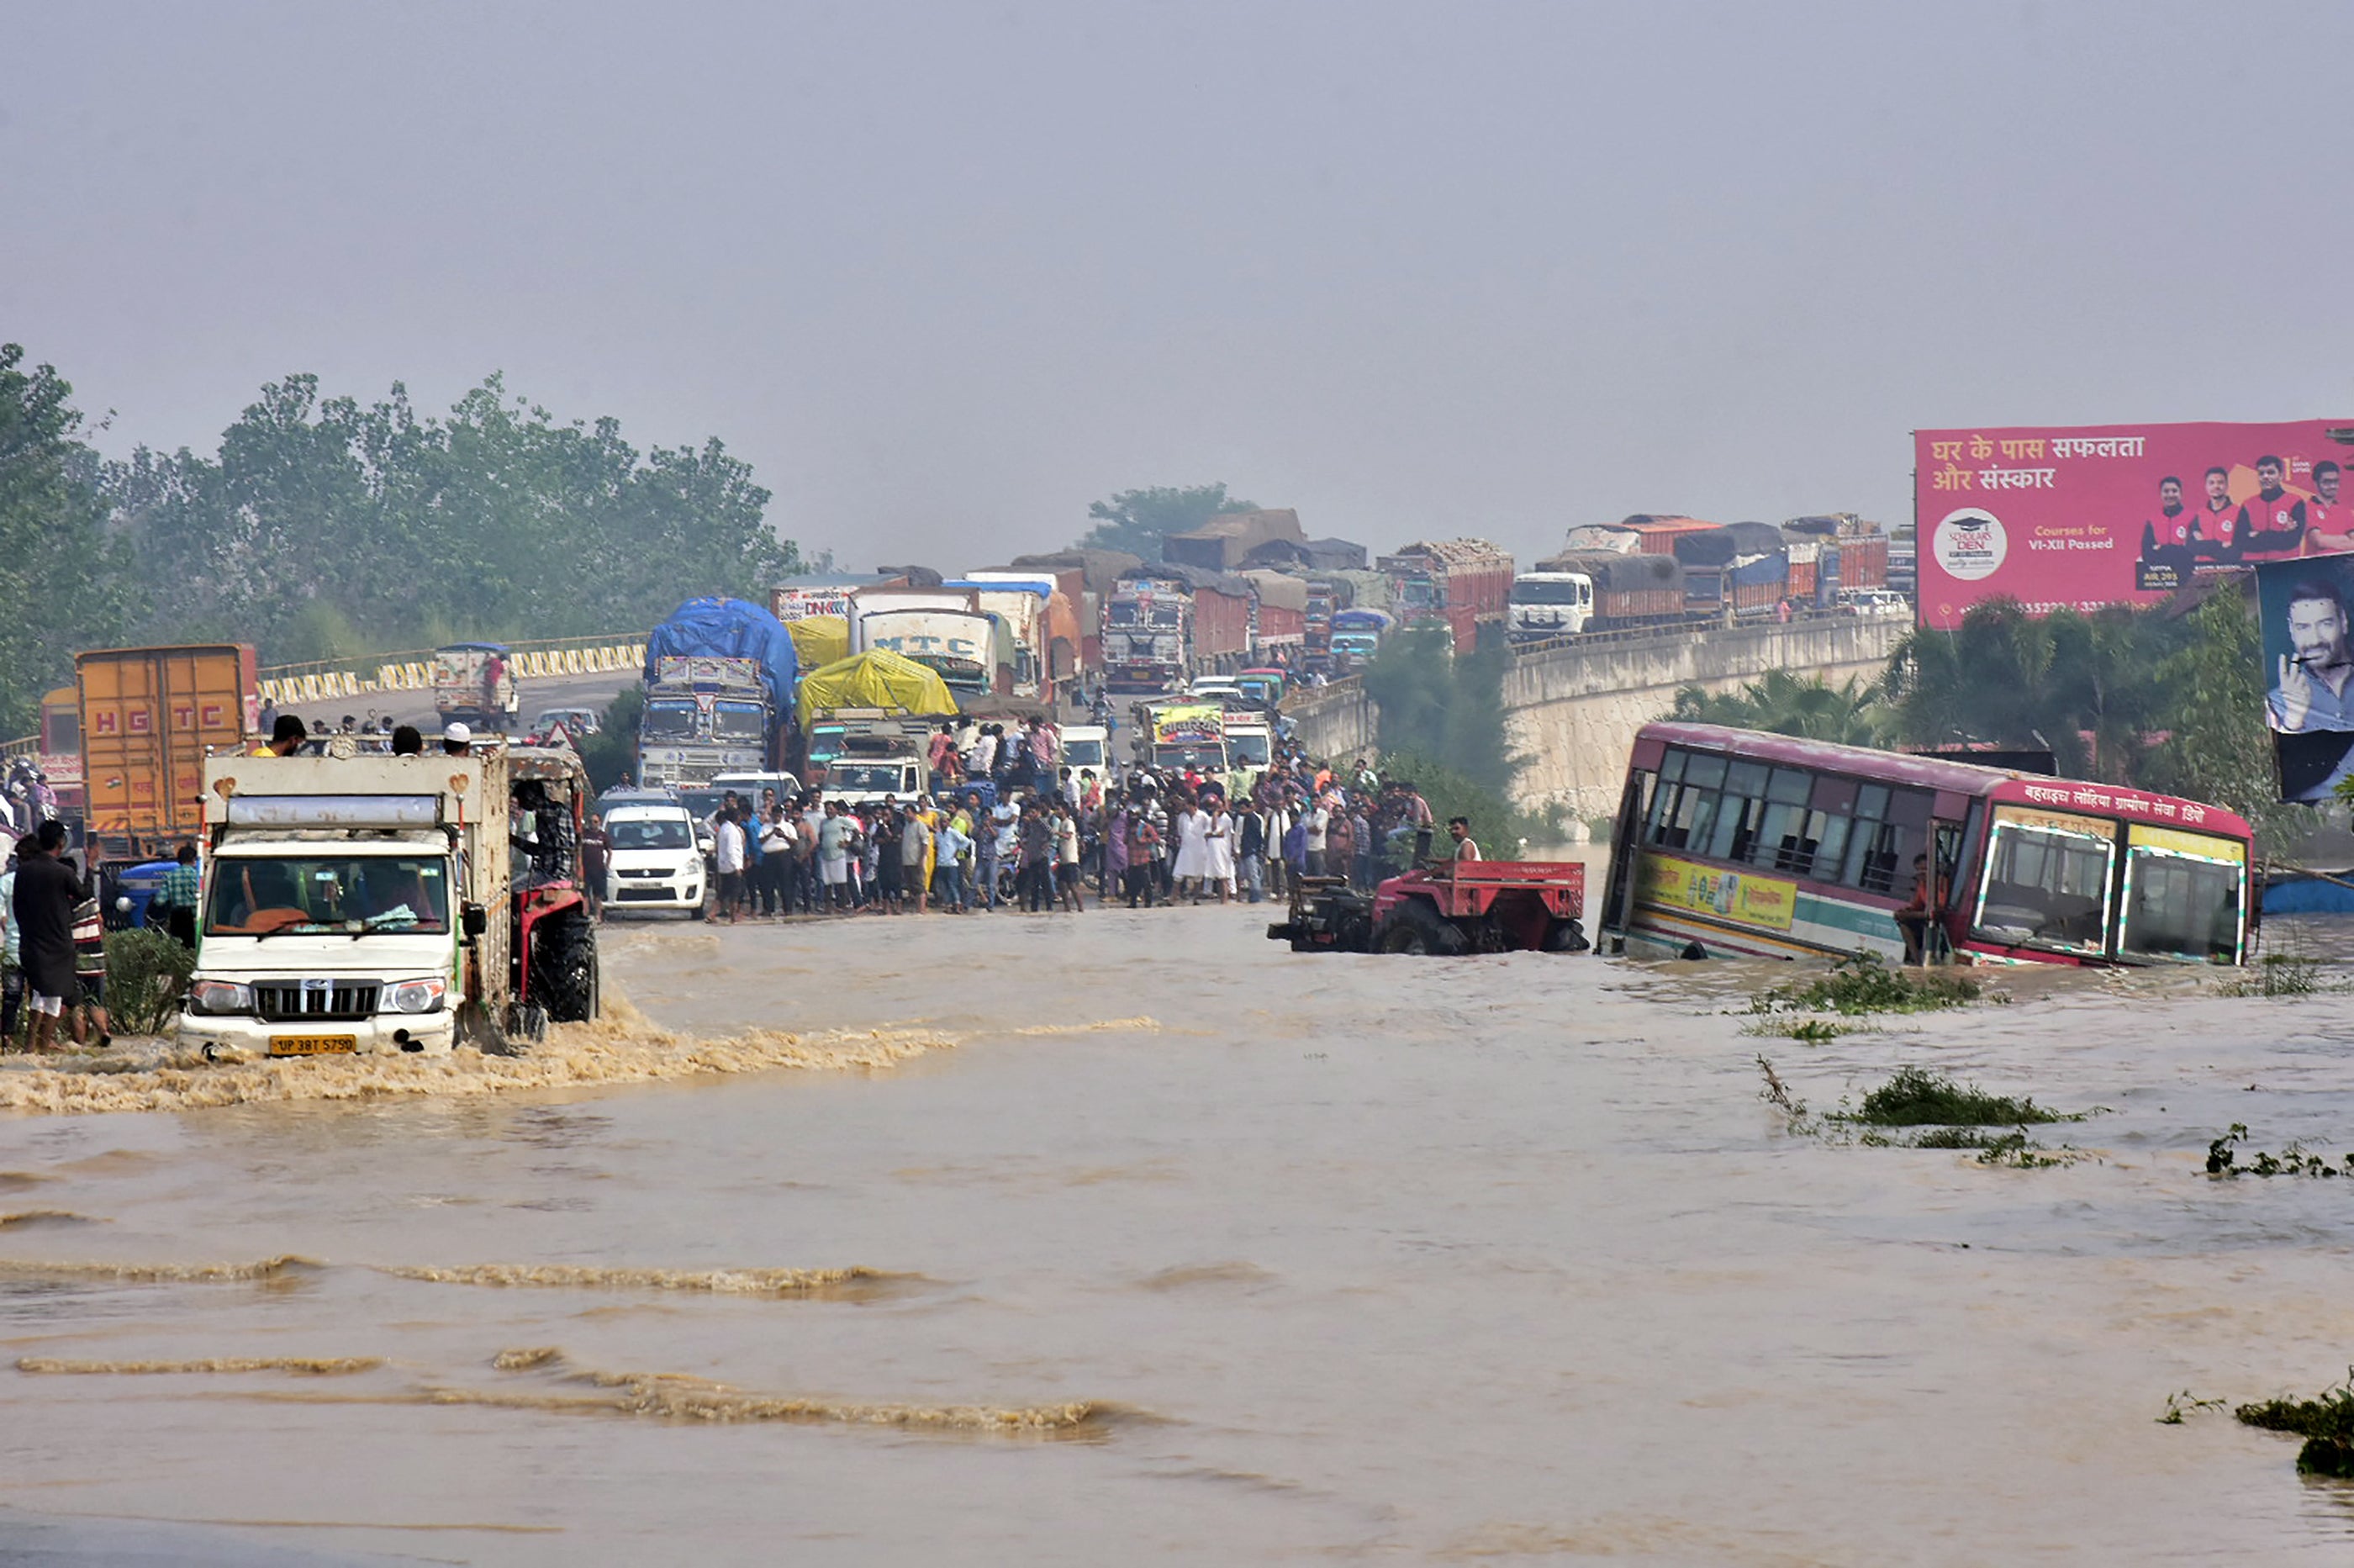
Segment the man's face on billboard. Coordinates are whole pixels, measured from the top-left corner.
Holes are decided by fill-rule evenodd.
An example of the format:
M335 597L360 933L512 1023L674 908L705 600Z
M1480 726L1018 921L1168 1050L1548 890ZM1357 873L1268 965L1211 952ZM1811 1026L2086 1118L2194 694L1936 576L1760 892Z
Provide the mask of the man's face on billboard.
M2181 502L2181 487L2179 481L2168 480L2161 484L2161 501L2163 505L2169 509L2179 506Z
M2211 501L2219 503L2228 500L2228 479L2222 472L2210 472L2205 478L2206 493Z
M2296 661L2309 669L2337 666L2349 662L2347 630L2343 614L2337 603L2327 599L2299 599L2288 608L2288 628Z
M2333 503L2337 501L2340 477L2337 470L2325 470L2317 474L2315 482L2317 493L2323 501Z
M2283 474L2281 467L2274 463L2263 463L2258 466L2256 471L2261 489L2267 492L2277 491L2282 487Z

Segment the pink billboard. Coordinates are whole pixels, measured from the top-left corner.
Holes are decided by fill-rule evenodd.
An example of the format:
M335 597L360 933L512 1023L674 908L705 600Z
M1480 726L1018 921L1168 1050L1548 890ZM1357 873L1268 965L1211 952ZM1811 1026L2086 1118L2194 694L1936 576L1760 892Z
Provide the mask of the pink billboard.
M2032 612L2155 602L2200 577L2294 556L2354 551L2354 518L2340 488L2341 471L2354 453L2327 434L2354 421L2313 420L2277 424L2189 423L2072 428L1987 428L1915 432L1918 601L1922 625L1951 629L1972 604L1997 598L2017 599Z

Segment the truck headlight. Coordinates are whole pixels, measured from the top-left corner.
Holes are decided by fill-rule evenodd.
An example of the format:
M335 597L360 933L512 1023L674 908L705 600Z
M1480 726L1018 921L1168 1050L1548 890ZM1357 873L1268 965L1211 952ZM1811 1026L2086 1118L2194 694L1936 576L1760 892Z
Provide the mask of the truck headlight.
M189 1010L196 1013L217 1016L249 1014L253 1009L251 988L248 984L217 980L197 980L191 987L188 996Z
M416 1014L438 1012L443 1005L447 983L445 978L437 976L398 982L388 987L386 995L386 1004L390 1011L402 1013Z

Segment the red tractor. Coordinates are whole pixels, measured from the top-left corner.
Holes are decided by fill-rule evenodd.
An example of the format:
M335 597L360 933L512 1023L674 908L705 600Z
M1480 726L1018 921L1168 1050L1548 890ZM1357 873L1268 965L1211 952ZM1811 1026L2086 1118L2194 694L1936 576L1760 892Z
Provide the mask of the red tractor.
M1581 927L1585 868L1579 863L1469 861L1418 869L1384 880L1369 898L1336 878L1299 878L1287 921L1268 927L1269 938L1289 941L1294 950L1437 954L1530 950L1566 953L1585 952L1590 945Z

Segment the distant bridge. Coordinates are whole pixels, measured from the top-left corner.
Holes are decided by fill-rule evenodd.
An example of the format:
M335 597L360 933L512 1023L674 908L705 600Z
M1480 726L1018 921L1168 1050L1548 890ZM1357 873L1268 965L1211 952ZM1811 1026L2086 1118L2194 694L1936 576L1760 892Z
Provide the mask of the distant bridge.
M1513 656L1502 683L1511 743L1527 760L1516 781L1515 800L1523 810L1553 819L1608 817L1616 813L1632 738L1642 725L1665 716L1683 686L1729 692L1777 669L1837 685L1858 677L1868 683L1879 675L1912 623L1897 619L1828 617L1732 629L1671 627L1656 631L1549 643ZM1353 678L1288 697L1284 707L1310 754L1344 759L1373 750L1378 708Z

